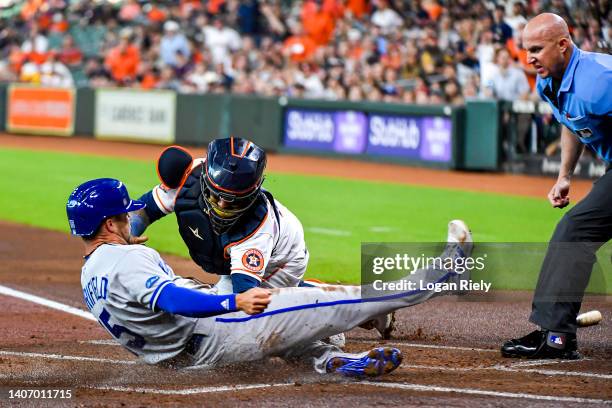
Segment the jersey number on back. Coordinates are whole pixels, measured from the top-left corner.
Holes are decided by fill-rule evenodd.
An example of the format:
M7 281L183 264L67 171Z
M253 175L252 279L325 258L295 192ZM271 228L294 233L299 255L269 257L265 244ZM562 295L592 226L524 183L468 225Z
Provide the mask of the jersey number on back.
M118 340L122 334L126 333L134 337L128 341L127 346L138 349L142 349L145 345L145 341L143 337L118 324L111 325L109 321L110 317L110 313L105 309L103 309L100 315L99 320L112 335Z

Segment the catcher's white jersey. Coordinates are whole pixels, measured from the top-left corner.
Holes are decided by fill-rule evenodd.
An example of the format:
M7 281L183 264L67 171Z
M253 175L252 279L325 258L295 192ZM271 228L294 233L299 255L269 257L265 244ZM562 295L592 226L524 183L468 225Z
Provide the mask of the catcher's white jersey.
M255 232L241 241L228 246L225 253L231 260L231 273L245 274L255 278L260 281L262 287L288 287L297 286L303 278L308 263L309 255L305 244L303 228L296 216L278 201L274 200L278 215L278 219L270 202L268 201L268 210L266 218ZM154 188L152 193L155 203L161 212L168 214L173 212L178 189L169 189L159 185ZM232 287L230 281L224 282ZM219 293L227 292L223 289Z
M156 303L163 287L171 282L178 286L191 287L194 282L176 276L172 270L163 260L157 251L142 245L123 245L103 244L88 257L82 269L81 281L85 303L104 328L119 342L130 351L152 364L178 355L183 349L194 329L197 319L171 314L156 310Z

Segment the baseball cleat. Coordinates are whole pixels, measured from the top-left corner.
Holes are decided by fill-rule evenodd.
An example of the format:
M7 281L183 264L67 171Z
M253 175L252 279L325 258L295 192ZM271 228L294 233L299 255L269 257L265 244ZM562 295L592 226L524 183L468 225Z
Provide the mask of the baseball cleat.
M513 339L505 342L501 348L501 353L503 357L516 358L541 359L556 359L575 360L580 358L580 354L577 351L577 344L576 335L571 333L560 333L544 330L535 330L529 334L518 339Z
M471 231L465 222L461 220L451 220L448 225L447 244L441 258L450 258L454 260L471 256L472 251L474 246ZM462 281L469 281L472 272L468 269L461 272L456 272L453 267L451 270L459 275L459 279ZM461 296L467 294L468 290L456 290L449 293Z
M340 356L330 358L325 366L328 373L337 373L345 376L354 377L375 377L392 372L401 364L403 358L400 350L396 348L386 347L378 347L367 352L359 354L344 354Z
M448 225L447 243L458 243L460 248L463 252L463 256L470 256L473 248L473 240L471 232L469 228L465 222L461 220L451 220Z

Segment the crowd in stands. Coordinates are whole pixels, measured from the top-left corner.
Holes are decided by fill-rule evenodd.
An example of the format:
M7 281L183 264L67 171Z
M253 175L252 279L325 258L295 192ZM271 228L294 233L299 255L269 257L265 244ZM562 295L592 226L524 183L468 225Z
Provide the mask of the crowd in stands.
M529 17L544 11L556 12L570 24L574 42L584 50L609 52L612 18L609 1L603 0L311 0L300 1L280 0L181 0L152 2L148 0L102 1L65 0L9 0L0 11L0 81L20 81L55 86L117 86L147 89L169 89L184 93L219 93L226 92L311 98L360 100L430 104L462 104L467 98L492 97L511 100L531 97L536 73L526 62L526 52L521 45L521 31Z

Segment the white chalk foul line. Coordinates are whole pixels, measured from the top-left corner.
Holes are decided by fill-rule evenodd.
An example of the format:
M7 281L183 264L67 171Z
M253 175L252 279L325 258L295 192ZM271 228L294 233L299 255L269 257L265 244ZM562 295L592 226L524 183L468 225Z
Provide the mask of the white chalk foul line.
M575 371L567 371L555 370L539 369L517 368L495 366L490 368L493 370L510 372L527 373L532 373L544 375L555 376L570 376L585 377L603 379L612 379L612 375L587 372Z
M498 349L489 349L466 347L452 346L425 344L399 341L389 340L384 342L385 345L400 345L409 347L422 348L442 349L451 350L473 351L482 352L498 352ZM376 340L358 340L349 338L348 341L360 343L369 344Z
M26 352L8 351L0 350L0 355L21 357L40 358L60 360L82 361L91 362L95 362L117 364L123 364L128 365L135 364L138 362L134 360L119 360L102 358L90 357L77 356L53 354Z
M499 365L491 366L459 367L434 366L424 365L418 365L402 364L400 368L423 370L458 372L463 372L479 370L490 370L523 373L532 373L551 376L555 375L560 376L569 376L586 377L602 379L612 379L612 375L594 373L577 371L565 371L541 369L517 368L507 367Z
M244 390L265 388L280 387L293 386L295 383L277 383L275 384L242 384L230 386L203 387L180 389L161 389L157 388L135 387L113 386L91 386L86 388L106 391L131 392L167 395L184 395L203 394L221 392L232 392Z
M79 343L84 344L102 345L107 346L118 346L118 347L122 346L121 344L114 340L86 340L84 341L79 341Z
M591 360L590 358L581 358L583 359L571 360L557 360L545 359L533 360L521 362L513 363L508 366L500 365L503 367L516 368L520 368L536 366L546 365L567 364Z
M24 292L0 285L0 294L10 296L42 305L53 309L58 310L81 317L93 321L98 321L91 313L87 311L67 305L51 300Z
M550 396L534 394L520 393L503 392L466 388L457 388L436 386L416 384L404 383L372 382L364 382L361 384L370 384L382 387L427 392L455 393L486 396L523 399L541 400L546 401L564 402L587 403L611 404L612 401L608 400L573 397Z

